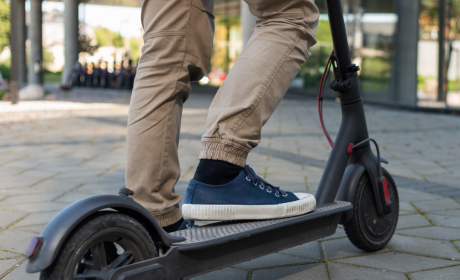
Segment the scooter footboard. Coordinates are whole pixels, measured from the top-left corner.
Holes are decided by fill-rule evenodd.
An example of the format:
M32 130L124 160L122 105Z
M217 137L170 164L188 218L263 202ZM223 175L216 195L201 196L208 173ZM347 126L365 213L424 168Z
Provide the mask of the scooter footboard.
M192 277L259 257L325 237L335 233L341 214L353 208L349 202L338 202L318 208L313 212L300 216L282 219L262 221L226 222L218 223L176 232L175 235L185 237L185 241L173 244L165 255L157 258L148 260L116 269L106 278L112 280L153 280L165 279L170 280Z

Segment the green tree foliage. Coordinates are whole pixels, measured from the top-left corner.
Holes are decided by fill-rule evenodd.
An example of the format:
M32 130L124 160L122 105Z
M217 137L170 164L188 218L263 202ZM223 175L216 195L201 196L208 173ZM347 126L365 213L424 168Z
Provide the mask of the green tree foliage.
M97 50L98 46L91 43L92 39L88 36L84 34L80 34L78 38L79 42L79 52L82 53L87 53L91 55Z
M327 20L320 20L318 25L318 29L315 35L316 38L318 42L332 42L332 37L330 29L329 21Z
M0 0L0 52L5 46L9 45L10 24L10 5L4 0Z
M55 58L52 52L48 51L48 49L47 48L43 48L43 62L44 68L45 70L49 70L49 66L54 63L54 60Z
M137 64L137 62L140 56L139 45L139 38L135 38L133 37L131 38L130 39L130 56L133 62L133 64Z
M97 42L97 46L108 46L123 47L124 45L124 39L119 33L115 32L103 27L99 26L94 28L94 31Z

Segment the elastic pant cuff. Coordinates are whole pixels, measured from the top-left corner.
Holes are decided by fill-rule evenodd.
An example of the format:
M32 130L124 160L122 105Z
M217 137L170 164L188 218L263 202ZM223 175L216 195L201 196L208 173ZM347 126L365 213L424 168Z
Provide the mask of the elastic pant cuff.
M221 143L209 142L202 142L202 147L201 151L199 155L199 159L205 159L220 160L225 161L238 166L245 167L248 154L248 151L241 150L232 146Z
M156 221L157 220L161 227L165 227L173 224L180 220L182 218L182 214L179 205L174 206L166 209L162 211L155 211L150 213L155 217Z

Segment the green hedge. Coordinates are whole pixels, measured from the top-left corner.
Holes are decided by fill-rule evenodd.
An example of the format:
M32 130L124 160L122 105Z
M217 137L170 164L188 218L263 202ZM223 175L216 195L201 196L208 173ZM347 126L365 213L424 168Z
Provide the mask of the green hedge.
M10 79L10 65L6 63L0 63L0 72L3 78L3 79L8 80Z

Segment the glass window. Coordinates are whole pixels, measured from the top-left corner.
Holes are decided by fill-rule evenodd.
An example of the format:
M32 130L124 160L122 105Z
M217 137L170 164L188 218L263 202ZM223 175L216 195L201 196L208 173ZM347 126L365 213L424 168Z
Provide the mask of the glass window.
M438 90L439 48L439 1L435 0L421 0L420 4L419 31L418 54L417 62L418 90L417 94L418 100L418 106L432 106L437 99Z
M454 107L460 107L460 19L460 1L449 0L446 4L444 14L446 15L444 35L445 33L444 54L445 59L443 66L443 93L445 100L447 106Z
M361 69L359 73L360 77L363 96L369 100L383 101L387 102L390 101L392 60L394 52L394 38L395 30L398 19L397 15L394 10L395 4L394 0L389 1L387 0L342 0L342 7L343 9L351 55L353 63L359 65ZM302 69L297 79L302 78L304 87L313 89L318 87L327 60L333 48L327 12L324 1L317 2L321 14L319 26L316 36L318 41L317 45L311 48L312 57L300 68ZM336 96L336 93L326 87L325 96Z

